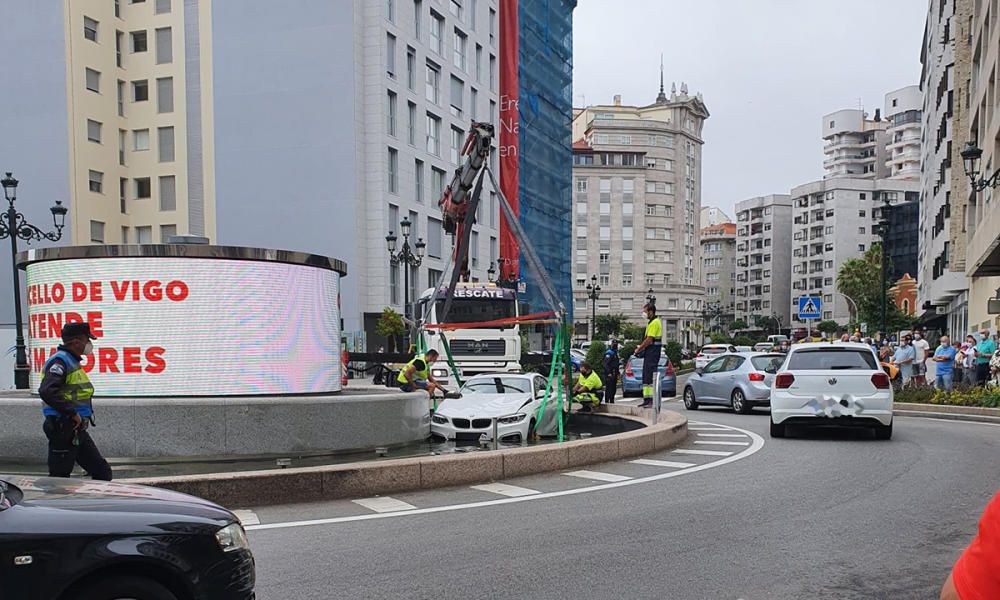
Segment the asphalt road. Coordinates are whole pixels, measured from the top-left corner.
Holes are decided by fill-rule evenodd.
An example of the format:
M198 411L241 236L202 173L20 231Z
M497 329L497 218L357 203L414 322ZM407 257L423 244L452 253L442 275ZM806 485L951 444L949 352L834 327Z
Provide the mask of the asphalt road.
M249 532L258 563L258 594L261 599L534 598L780 599L785 598L935 598L951 564L974 533L980 512L1000 485L1000 429L992 425L899 417L892 441L879 442L864 433L819 432L781 441L768 439L766 410L742 417L718 408L691 412L689 418L745 431L696 424L685 448L694 448L695 455L668 453L646 457L701 465L674 470L625 462L588 467L595 472L632 479L610 484L557 473L504 482L543 493L533 497L488 502L501 496L465 487L394 496L414 509L387 515L348 501L255 509L265 528ZM705 448L738 453L729 457L696 455ZM285 522L328 518L326 522L287 527Z

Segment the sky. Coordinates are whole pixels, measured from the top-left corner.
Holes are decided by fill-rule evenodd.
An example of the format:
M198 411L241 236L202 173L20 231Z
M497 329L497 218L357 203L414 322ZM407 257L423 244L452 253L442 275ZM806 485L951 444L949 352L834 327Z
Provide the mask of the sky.
M660 58L662 52L667 94L672 82L686 82L692 95L700 91L711 115L704 128L702 207L719 206L732 218L735 202L761 195L789 192L793 187L822 177L821 116L845 108L857 108L860 101L869 113L883 106L886 92L919 83L921 48L927 0L580 0L574 15L574 106L610 104L615 94L621 94L623 105L650 105L658 94Z

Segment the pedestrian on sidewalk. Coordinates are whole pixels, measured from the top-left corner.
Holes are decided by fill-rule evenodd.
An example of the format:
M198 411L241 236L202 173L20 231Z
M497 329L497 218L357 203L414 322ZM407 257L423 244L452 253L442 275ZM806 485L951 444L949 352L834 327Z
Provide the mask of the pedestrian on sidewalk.
M917 332L913 335L913 345L915 357L913 365L913 378L915 382L922 384L926 382L927 360L930 349L928 341L924 339L921 333Z
M619 347L617 340L612 340L610 346L606 351L603 363L605 390L605 402L612 405L615 401L615 397L617 389L620 365Z
M991 338L989 329L984 328L980 331L981 339L976 345L977 375L977 381L979 385L985 386L990 377L990 370L989 363L997 349L995 342Z
M962 347L961 362L963 369L962 385L971 387L977 385L978 381L977 373L976 344L974 335L970 334L965 337L965 342Z
M942 389L946 391L951 391L953 386L953 378L956 353L955 349L950 343L949 337L945 335L940 337L940 344L933 355L933 359L936 369L935 383L938 389Z
M913 365L915 354L912 344L912 336L904 336L900 345L896 350L891 361L899 370L903 387L907 386L913 375Z
M93 356L93 340L97 339L91 332L89 323L67 323L61 330L62 343L54 354L45 362L39 392L43 405L44 422L43 430L48 440L48 467L50 477L70 477L75 464L79 464L93 479L108 481L112 480L112 469L102 455L88 432L89 427L95 425L92 401L94 388L81 364L84 355Z

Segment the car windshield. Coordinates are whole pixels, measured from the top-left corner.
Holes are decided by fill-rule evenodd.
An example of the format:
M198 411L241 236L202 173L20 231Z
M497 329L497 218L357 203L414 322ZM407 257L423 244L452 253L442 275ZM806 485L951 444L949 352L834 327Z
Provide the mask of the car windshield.
M515 316L515 301L508 299L496 299L454 298L446 320L441 320L444 304L444 300L438 300L435 305L436 315L439 322L456 323L482 322L506 319Z
M522 378L502 377L494 377L492 378L477 378L466 383L462 388L464 392L474 392L490 394L519 393L527 393L530 388L530 381Z
M797 350L791 354L786 369L791 370L877 370L876 361L872 351L854 348L839 348L834 346L830 347Z
M767 356L756 356L751 358L751 363L754 368L759 371L763 371L769 373L776 373L780 368L785 359L785 355L771 355Z

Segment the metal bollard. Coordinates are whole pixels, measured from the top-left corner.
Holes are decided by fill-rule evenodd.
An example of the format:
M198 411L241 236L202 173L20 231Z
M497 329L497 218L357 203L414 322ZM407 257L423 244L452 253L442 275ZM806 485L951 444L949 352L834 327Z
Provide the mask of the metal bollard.
M498 421L497 417L492 419L492 424L493 442L492 446L494 450L498 450Z
M653 383L653 404L652 402L653 420L654 424L658 423L659 417L661 411L662 395L662 380L657 372L657 375Z

